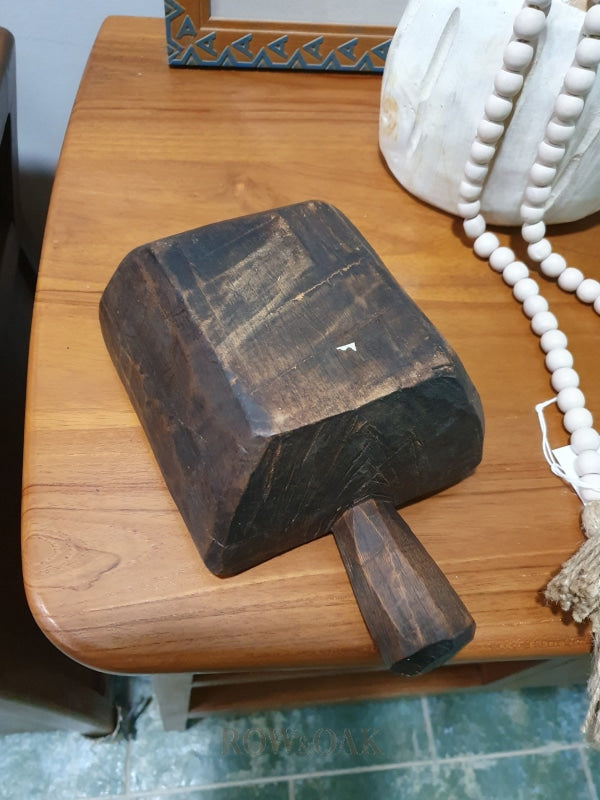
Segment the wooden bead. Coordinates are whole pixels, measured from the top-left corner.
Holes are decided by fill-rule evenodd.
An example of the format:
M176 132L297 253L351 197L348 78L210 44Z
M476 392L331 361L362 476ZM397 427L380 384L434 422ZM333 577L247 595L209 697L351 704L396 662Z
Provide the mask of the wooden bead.
M521 232L523 239L527 242L532 244L540 241L545 237L546 227L543 221L540 221L536 223L526 223L522 225Z
M496 271L501 273L509 264L515 260L515 255L511 248L505 247L497 247L489 257L489 263L491 268Z
M587 11L584 20L583 29L584 33L589 36L600 36L600 5L593 5Z
M557 282L561 289L570 292L574 292L584 280L584 276L580 269L569 267L558 276Z
M459 190L460 198L468 202L472 202L480 198L482 190L482 186L464 180L460 182Z
M546 128L546 137L550 143L558 145L567 144L572 137L575 131L575 126L572 124L563 123L557 119L552 119L548 124Z
M473 248L475 253L480 257L487 259L499 245L498 239L492 232L485 232L475 240Z
M494 86L497 93L502 96L510 98L515 96L522 88L524 80L523 75L517 72L501 69L496 74L494 80Z
M537 294L535 295L531 295L525 298L523 302L523 310L526 316L532 319L539 313L548 311L548 302L542 295Z
M530 184L525 188L525 200L534 205L542 205L548 200L551 194L552 188L551 186L541 187Z
M520 215L521 219L524 223L533 224L537 222L542 221L545 215L545 208L542 206L536 206L524 203L520 207Z
M574 468L577 474L580 476L591 474L600 474L600 453L593 450L585 450L576 457L574 464Z
M548 331L553 330L558 328L558 322L554 314L549 311L545 310L536 313L531 320L531 325L532 329L539 337ZM529 300L534 298L528 298Z
M566 367L562 367L552 372L551 382L552 386L557 393L569 387L579 387L579 374L572 368Z
M572 367L574 362L573 356L570 351L565 348L556 348L549 351L546 356L545 361L547 369L551 372L563 367Z
M579 300L585 303L593 303L596 299L600 297L600 282L594 279L587 278L583 280L576 289L576 295Z
M580 95L586 94L591 88L594 82L596 75L595 70L577 66L573 66L568 69L564 79L564 88L573 94Z
M579 491L582 501L586 504L595 501L600 500L600 475L596 474L581 475L581 483L585 485L579 487Z
M515 40L509 42L504 51L503 59L505 67L510 70L516 70L520 71L525 69L530 63L534 54L534 48L528 43Z
M593 68L597 66L600 61L600 40L588 37L585 37L578 43L575 54L575 60L578 66L585 67L589 67Z
M481 202L479 200L470 202L464 201L458 202L457 207L458 212L460 216L466 219L472 218L476 216L480 213L481 206Z
M521 39L532 39L537 37L544 29L546 22L546 18L544 12L535 8L525 6L517 15L513 24L513 31L516 38Z
M511 287L515 285L516 283L529 276L529 270L523 262L518 261L514 261L504 269L502 273L502 277L505 283Z
M529 174L530 179L534 185L541 187L546 187L552 184L557 172L556 168L536 161L531 168Z
M559 391L557 397L557 404L560 410L564 413L573 408L581 408L585 407L585 397L582 391L577 387L569 386Z
M597 450L600 446L600 435L593 427L582 427L574 431L570 438L570 444L573 450L578 454L586 450Z
M505 128L503 124L496 122L494 122L484 117L479 123L477 129L477 135L480 140L485 143L496 143L500 139L504 132Z
M563 418L563 424L566 430L570 433L572 433L580 428L589 428L593 426L593 418L591 412L585 408L573 408L566 412Z
M542 335L540 341L540 345L543 351L547 353L554 349L561 348L566 348L568 345L568 340L564 332L557 329L551 329Z
M539 294L539 287L536 281L529 277L523 277L514 284L513 289L513 295L518 301L522 303L529 297L534 296Z
M485 179L489 171L489 164L478 164L469 160L465 163L464 174L468 181L474 184L479 184Z
M464 231L467 236L472 239L476 239L484 233L486 229L486 222L483 216L481 214L471 219L464 221L463 226Z
M530 258L536 262L542 262L552 254L552 248L550 242L546 239L541 239L540 241L529 244L527 251Z
M584 99L578 96L566 93L562 93L556 98L554 109L554 114L561 122L570 123L579 118L584 108Z
M547 165L554 166L560 162L565 155L566 149L564 146L558 146L545 141L542 141L538 146L538 157L541 162Z
M548 277L557 278L567 267L567 263L563 256L557 253L552 253L541 261L540 268L541 266L542 273Z
M495 147L489 144L475 140L472 144L470 150L470 158L477 163L482 163L480 164L488 163L492 160L495 154Z
M511 113L513 108L513 103L509 100L492 93L488 98L484 106L485 113L490 121L499 123L504 121Z
M542 295L537 294L528 296L523 302L523 310L526 316L532 319L539 313L548 311L548 302Z

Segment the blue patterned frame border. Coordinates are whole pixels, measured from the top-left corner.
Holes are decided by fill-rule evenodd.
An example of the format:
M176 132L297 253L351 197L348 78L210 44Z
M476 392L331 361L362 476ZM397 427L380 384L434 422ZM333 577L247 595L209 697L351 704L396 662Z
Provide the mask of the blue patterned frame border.
M314 25L304 24L300 27L289 26L284 30L284 23L243 22L210 18L210 0L165 0L165 14L168 64L174 67L195 67L325 71L382 73L394 29L366 27L358 28L339 25Z

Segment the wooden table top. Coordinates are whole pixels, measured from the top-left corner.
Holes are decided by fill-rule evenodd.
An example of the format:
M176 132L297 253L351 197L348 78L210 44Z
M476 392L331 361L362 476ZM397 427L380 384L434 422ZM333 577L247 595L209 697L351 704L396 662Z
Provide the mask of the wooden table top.
M537 338L502 280L472 254L456 220L417 201L396 184L377 150L380 76L168 69L166 65L163 21L112 17L103 26L86 70L68 128L52 196L35 303L28 384L23 509L23 570L29 601L38 624L56 645L80 662L108 671L141 672L299 668L377 668L379 659L362 619L331 535L230 579L218 579L206 570L173 503L101 337L97 311L101 293L124 254L139 244L204 224L312 198L332 202L354 222L402 285L457 351L481 395L487 422L483 462L471 477L447 491L403 509L403 516L452 582L477 622L476 636L456 661L531 659L587 652L590 634L545 605L539 592L580 542L578 498L545 466L534 405L552 395ZM593 341L600 323L593 311L550 285L543 289L570 340L590 409L600 409L600 378ZM600 278L594 219L555 232L554 245L591 277ZM550 432L555 446L568 443L555 411L549 411Z

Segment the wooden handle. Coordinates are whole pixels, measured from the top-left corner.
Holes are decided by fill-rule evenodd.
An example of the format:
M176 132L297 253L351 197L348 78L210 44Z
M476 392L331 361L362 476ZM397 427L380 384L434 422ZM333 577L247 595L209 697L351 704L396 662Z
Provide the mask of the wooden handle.
M345 511L334 524L332 529L362 615L386 665L391 671L406 675L418 675L443 664L472 639L475 628L473 619L441 571L389 501L370 499Z

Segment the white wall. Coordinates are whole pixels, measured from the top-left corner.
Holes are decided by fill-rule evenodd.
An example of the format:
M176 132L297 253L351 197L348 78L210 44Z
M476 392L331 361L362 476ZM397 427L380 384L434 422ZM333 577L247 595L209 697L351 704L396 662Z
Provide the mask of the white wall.
M11 31L16 41L17 67L17 114L22 203L35 240L40 243L51 184L74 97L88 56L99 27L106 16L117 14L160 17L164 14L163 0L0 0L0 25Z

